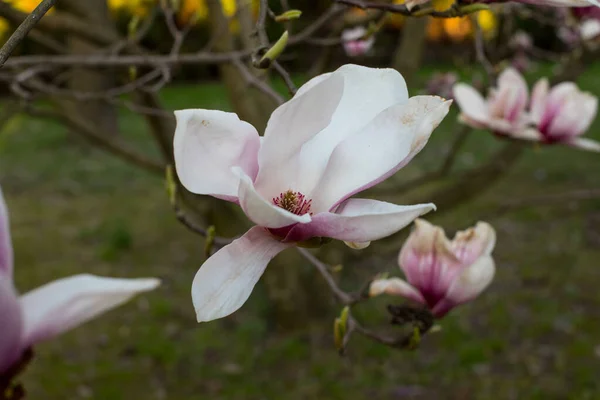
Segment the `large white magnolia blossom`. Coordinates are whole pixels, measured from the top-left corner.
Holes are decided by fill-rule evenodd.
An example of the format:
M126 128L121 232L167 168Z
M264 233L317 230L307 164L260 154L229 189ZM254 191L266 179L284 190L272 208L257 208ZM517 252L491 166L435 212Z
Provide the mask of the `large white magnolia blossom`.
M191 192L209 195L239 204L245 213L256 225L241 237L218 251L204 263L195 276L192 286L192 297L198 321L207 321L230 315L244 304L271 259L284 249L313 238L327 237L345 241L357 246L385 237L404 227L417 217L434 209L434 204L401 206L375 200L349 198L354 195L386 179L408 163L425 145L431 133L448 112L451 102L435 96L409 97L404 79L397 71L390 69L376 69L353 65L345 65L336 71L316 77L301 87L293 98L273 111L262 139L254 127L238 118L236 114L212 110L182 110L176 112L177 124L174 141L176 169L182 184Z
M51 338L84 323L93 318L126 302L137 294L154 289L161 283L155 278L137 279L125 279L107 278L84 274L72 276L54 281L19 296L13 285L13 252L9 227L8 211L0 188L0 377L15 363L19 360L27 348L37 343Z

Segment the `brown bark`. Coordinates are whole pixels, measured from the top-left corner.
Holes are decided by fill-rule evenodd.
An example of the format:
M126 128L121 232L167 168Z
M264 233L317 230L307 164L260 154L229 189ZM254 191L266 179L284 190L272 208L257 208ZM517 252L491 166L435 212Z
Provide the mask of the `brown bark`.
M409 87L415 85L416 73L421 65L426 38L426 26L427 20L424 18L407 18L400 36L400 42L393 57L393 68L397 69L404 77Z
M229 63L221 63L219 67L220 78L225 87L234 110L241 118L256 127L259 132L264 130L270 114L276 106L273 101L267 98L265 94L249 86L244 77L240 72L237 67ZM229 28L229 22L223 14L220 0L209 0L207 3L209 10L209 16L211 23L211 34L215 39L214 51L225 52L234 50L235 46L235 39ZM242 13L246 19L252 16L248 13ZM248 21L244 21L240 26L246 26Z
M71 112L75 112L99 127L101 131L114 135L118 135L118 117L116 108L105 101L98 99L75 103ZM87 92L101 92L114 86L115 81L111 73L106 71L100 72L85 68L77 68L72 70L69 86L72 90ZM69 7L69 11L83 19L101 26L111 26L112 24L106 0L88 0L84 2L67 1L62 4ZM96 45L78 36L72 35L67 39L72 54L88 54L96 52L98 49Z

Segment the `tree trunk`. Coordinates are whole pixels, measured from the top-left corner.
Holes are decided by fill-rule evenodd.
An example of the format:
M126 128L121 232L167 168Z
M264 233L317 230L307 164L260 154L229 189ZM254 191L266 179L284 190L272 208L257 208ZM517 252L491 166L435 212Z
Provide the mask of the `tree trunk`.
M102 131L116 135L118 134L118 117L116 107L102 100L86 100L73 103L73 111L83 116L97 126L101 127ZM106 71L96 71L84 68L73 68L69 86L73 91L90 92L101 92L115 86L115 80L112 75ZM95 24L106 26L111 26L113 22L110 17L106 0L86 0L85 2L77 1L66 1L62 4L67 7L69 11ZM67 39L72 54L87 54L96 52L98 48L89 42L73 35Z
M263 93L249 86L244 77L236 66L230 63L223 63L219 65L219 71L221 79L226 88L230 100L234 110L239 116L243 120L247 121L257 128L259 132L264 131L269 117L271 113L277 105ZM224 52L235 50L234 39L234 35L230 32L228 19L223 14L220 0L208 0L209 16L211 24L211 36L217 39L214 47L215 51ZM250 12L242 13L237 17L246 19L252 17ZM248 22L244 21L239 26L247 26ZM250 69L251 73L257 72ZM242 7L243 10L248 7Z
M416 73L421 65L424 47L426 42L426 30L427 18L406 18L405 24L400 35L400 42L394 55L393 63L393 67L399 71L404 77L409 87L416 84Z

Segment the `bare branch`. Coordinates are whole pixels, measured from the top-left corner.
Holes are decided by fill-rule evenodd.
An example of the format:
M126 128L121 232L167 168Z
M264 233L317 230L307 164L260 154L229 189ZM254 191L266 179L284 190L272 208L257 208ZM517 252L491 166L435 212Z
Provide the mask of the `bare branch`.
M18 45L24 40L27 35L56 2L56 0L43 0L33 11L32 13L28 15L6 42L0 50L0 66L1 68Z

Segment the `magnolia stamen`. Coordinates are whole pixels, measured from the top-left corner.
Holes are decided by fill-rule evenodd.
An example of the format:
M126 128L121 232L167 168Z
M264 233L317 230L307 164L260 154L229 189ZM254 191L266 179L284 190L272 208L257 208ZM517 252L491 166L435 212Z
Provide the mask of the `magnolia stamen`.
M303 215L307 213L311 214L310 211L312 199L307 199L305 195L299 192L295 192L289 189L288 191L280 193L278 197L274 197L272 200L275 205L297 215Z

